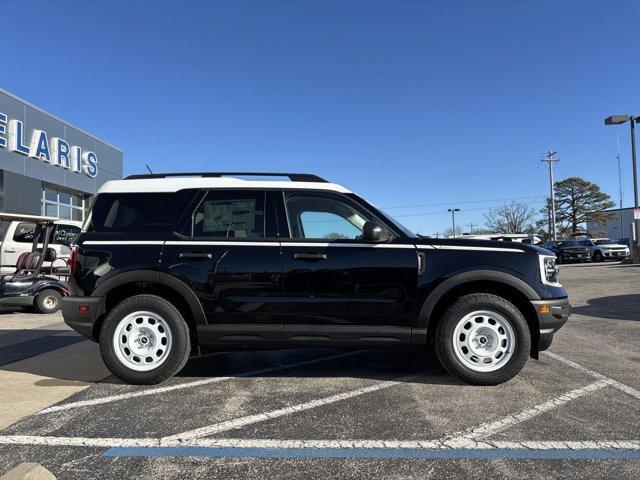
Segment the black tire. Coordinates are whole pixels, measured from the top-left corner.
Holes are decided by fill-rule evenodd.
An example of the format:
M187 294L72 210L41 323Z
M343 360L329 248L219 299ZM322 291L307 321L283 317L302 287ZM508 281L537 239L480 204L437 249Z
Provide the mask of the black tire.
M474 385L495 385L500 384L512 378L519 373L524 366L530 354L531 346L531 334L527 323L521 312L509 301L499 296L485 293L475 293L461 296L445 311L437 326L435 345L438 359L447 371L465 382ZM456 355L454 347L454 334L456 326L464 316L478 310L484 310L496 312L509 322L514 334L514 348L511 358L501 367L494 371L484 372L473 370L462 362Z
M34 302L34 307L37 312L44 314L50 314L54 313L60 309L61 307L62 294L56 290L52 289L45 289L36 295Z
M604 260L604 258L601 252L600 251L596 251L594 254L593 258L595 262L603 262Z
M100 330L99 342L102 358L108 368L115 376L128 383L135 384L157 384L178 373L184 366L189 358L191 348L189 327L180 313L173 304L158 296L145 294L134 296L124 300L111 310L105 319ZM139 311L147 311L160 316L170 330L171 336L171 347L165 360L155 368L145 371L138 371L130 367L118 358L113 343L113 337L120 322L130 314Z
M565 262L564 261L562 255L558 254L557 257L557 261L556 259L557 264L561 264Z

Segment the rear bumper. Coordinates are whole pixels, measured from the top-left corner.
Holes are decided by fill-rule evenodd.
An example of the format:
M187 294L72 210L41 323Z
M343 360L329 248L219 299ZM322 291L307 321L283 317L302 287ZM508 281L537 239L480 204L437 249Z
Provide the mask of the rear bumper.
M96 339L93 334L93 327L96 320L102 315L104 308L102 297L76 297L70 296L62 298L62 312L65 323L82 336L95 341Z
M553 334L563 326L567 321L572 312L572 308L570 304L569 299L565 297L566 298L547 300L532 300L531 302L537 313L540 333L538 350L543 351L549 348L553 339ZM549 307L549 311L545 313L541 313L541 307Z

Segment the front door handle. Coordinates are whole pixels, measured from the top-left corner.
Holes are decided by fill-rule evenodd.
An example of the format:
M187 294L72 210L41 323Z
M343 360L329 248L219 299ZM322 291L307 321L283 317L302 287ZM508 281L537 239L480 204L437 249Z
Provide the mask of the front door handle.
M7 248L5 251L5 253L16 253L16 250L15 249L11 249Z
M212 254L211 253L199 252L182 252L184 253L180 253L179 258L182 258L198 260L210 259L212 258Z
M314 253L298 253L294 254L294 259L298 260L315 261L323 260L327 259L327 255L326 254Z

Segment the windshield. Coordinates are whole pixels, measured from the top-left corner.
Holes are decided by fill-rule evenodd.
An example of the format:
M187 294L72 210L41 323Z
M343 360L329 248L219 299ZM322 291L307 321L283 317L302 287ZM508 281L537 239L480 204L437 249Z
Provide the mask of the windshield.
M595 245L608 245L616 243L614 242L610 239L601 239L595 241Z
M389 216L388 214L384 214L391 223L392 223L407 236L416 238L419 236L394 218Z
M391 224L408 237L414 238L418 238L418 235L390 216L386 213L375 207L373 205L362 198L355 194L350 194L346 196L354 197L360 202L370 209L373 209L384 220Z
M579 243L576 241L565 241L560 244L561 247L572 247L579 246Z

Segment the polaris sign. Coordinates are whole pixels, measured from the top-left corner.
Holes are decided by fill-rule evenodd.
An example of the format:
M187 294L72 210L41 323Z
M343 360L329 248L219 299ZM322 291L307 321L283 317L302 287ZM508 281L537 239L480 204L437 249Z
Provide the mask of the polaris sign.
M16 153L46 162L54 166L70 170L77 173L81 172L91 178L95 178L98 173L98 162L96 154L91 151L82 151L81 147L69 145L64 139L56 137L49 139L45 131L36 129L31 132L30 141L26 143L26 136L23 122L16 119L8 119L7 115L0 112L0 148L8 148Z

